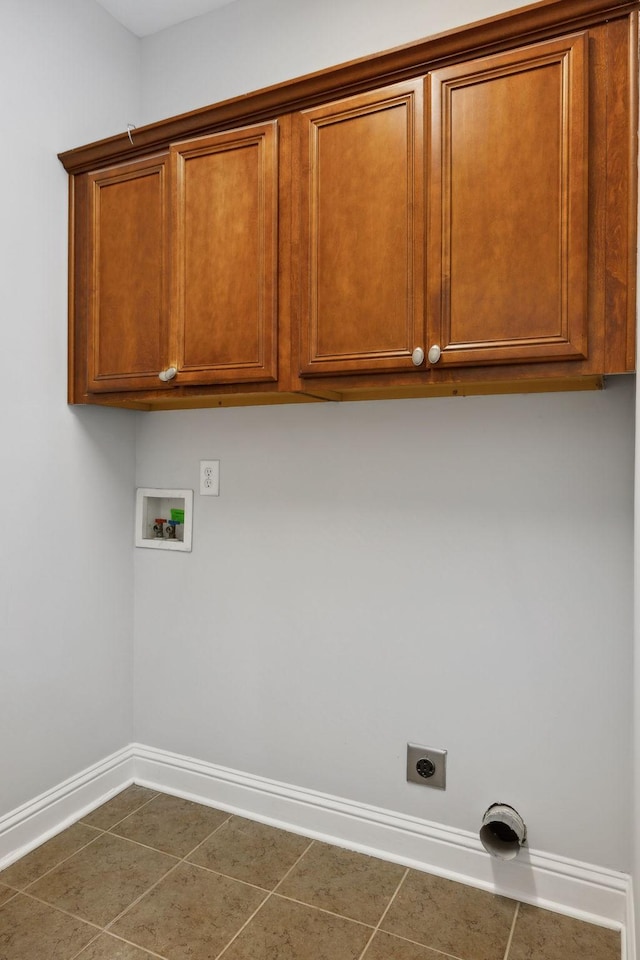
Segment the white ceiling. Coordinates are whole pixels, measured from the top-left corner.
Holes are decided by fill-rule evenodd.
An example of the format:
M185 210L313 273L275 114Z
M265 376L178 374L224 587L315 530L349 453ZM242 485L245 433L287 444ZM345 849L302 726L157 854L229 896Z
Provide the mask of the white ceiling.
M236 1L237 0L97 0L97 2L117 20L137 36L141 37L149 35L176 24L193 18Z

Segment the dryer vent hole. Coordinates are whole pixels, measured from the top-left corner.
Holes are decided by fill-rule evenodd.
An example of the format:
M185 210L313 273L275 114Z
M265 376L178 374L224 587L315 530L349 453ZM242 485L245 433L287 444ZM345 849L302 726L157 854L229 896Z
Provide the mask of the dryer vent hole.
M491 834L504 843L518 843L519 839L518 836L513 829L506 824L498 821L494 821L487 826Z

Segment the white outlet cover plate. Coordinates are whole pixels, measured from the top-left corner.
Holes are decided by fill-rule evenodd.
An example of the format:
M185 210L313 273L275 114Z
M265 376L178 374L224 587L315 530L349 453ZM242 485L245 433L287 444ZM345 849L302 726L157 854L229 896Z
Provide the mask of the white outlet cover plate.
M200 460L200 495L207 496L219 496L220 490L220 460Z
M135 546L154 549L183 552L191 552L192 546L193 511L193 490L187 489L153 488L137 488L136 493L135 526ZM184 521L181 539L172 540L154 537L151 529L154 517L168 515L172 506L184 510Z

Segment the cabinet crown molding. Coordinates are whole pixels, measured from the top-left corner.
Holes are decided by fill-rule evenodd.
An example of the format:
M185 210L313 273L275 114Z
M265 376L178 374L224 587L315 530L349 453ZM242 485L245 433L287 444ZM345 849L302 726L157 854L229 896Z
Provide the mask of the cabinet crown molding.
M235 127L262 122L336 98L362 92L377 86L406 79L472 57L500 51L518 44L531 42L624 16L640 8L640 0L543 0L500 15L479 21L399 47L310 74L136 129L131 139L127 131L99 141L60 153L59 158L68 173L75 175L168 149L171 143Z

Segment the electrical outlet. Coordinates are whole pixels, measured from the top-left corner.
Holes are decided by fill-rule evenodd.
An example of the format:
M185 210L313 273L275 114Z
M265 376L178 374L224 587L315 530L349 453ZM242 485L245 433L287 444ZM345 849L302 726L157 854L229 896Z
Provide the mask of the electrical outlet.
M441 789L446 789L446 760L447 750L425 747L409 743L407 747L407 781Z
M200 460L200 495L219 496L220 464L220 460Z

